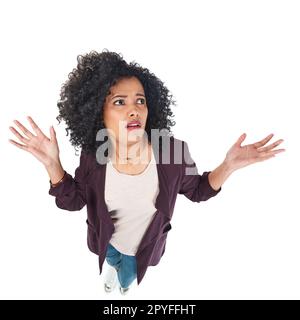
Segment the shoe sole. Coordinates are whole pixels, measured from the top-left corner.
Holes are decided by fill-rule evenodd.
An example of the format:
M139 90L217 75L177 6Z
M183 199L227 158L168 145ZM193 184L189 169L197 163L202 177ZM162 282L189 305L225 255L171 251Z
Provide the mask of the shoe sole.
M125 295L129 292L130 288L127 288L125 289L121 287L119 287L119 290L122 295Z

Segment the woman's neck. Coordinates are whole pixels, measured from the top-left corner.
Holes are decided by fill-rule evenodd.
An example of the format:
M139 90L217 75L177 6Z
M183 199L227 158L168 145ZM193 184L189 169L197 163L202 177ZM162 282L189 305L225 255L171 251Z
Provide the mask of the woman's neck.
M129 144L115 143L113 148L113 152L112 159L117 161L120 164L135 164L148 163L149 142L148 140L143 139Z

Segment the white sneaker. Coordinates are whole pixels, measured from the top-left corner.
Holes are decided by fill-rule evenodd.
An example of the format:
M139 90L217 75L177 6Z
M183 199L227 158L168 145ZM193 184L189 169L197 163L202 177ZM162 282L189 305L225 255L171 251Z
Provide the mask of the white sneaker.
M117 272L115 268L109 265L108 266L109 268L106 274L104 282L104 290L107 292L112 292L115 288L117 284L118 280L117 276Z
M128 292L130 288L131 287L125 288L124 288L120 286L119 285L119 289L122 295L126 295Z

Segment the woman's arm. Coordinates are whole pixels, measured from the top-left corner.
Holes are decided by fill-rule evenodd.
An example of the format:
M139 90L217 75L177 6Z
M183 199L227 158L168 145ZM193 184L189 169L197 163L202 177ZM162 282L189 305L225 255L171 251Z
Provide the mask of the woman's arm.
M194 202L206 201L210 198L215 196L221 191L221 187L217 190L213 189L209 182L208 176L212 171L204 171L201 176L199 173L196 164L192 158L188 148L188 144L183 140L183 153L182 176L179 190L178 194L182 194L190 200Z
M87 153L81 152L79 167L75 171L74 179L69 173L65 172L60 162L58 142L56 137L56 133L52 125L50 128L50 138L46 136L32 118L29 115L27 118L35 134L35 135L20 122L18 120L14 120L14 122L19 128L23 135L18 132L15 128L11 126L10 129L14 135L18 138L21 143L9 139L10 143L22 150L30 153L42 163L47 170L50 180L50 185L49 194L56 197L56 204L59 208L72 211L79 210L86 204L85 188L86 180L88 173L88 159L91 159Z
M62 180L65 176L65 172L60 162L58 163L54 163L45 167L48 173L50 179L50 183L53 185L55 185L62 182Z
M88 154L82 151L81 150L80 161L80 165L76 168L74 178L67 171L63 179L56 187L51 184L52 180L52 177L50 182L49 180L50 185L49 194L55 197L55 202L58 207L65 210L74 211L81 210L86 204L86 195L85 191L86 183L86 179L89 173L88 165L89 159ZM48 172L50 176L58 178L53 178L53 181L59 180L64 175L64 171L61 167L57 167L53 166Z
M233 171L229 165L224 161L220 164L220 165L208 174L208 179L211 186L214 190L217 190L221 188L221 187Z

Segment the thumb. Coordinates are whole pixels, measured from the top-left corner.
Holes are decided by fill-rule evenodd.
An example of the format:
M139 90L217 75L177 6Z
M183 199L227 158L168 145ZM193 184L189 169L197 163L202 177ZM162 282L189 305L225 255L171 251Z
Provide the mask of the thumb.
M55 141L57 141L56 138L56 133L52 124L50 128L50 133L51 141L57 142Z
M244 141L246 137L246 133L243 133L238 139L235 144L235 145L240 146L243 141Z

